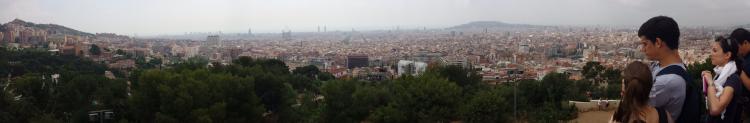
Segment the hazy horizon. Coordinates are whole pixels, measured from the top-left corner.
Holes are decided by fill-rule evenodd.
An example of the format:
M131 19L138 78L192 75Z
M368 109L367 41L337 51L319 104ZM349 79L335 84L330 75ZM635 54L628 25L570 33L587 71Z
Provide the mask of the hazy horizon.
M573 25L577 26L598 25L637 26L652 16L663 15L674 17L681 26L728 26L750 24L750 1L736 0L717 1L713 0L661 0L657 1L643 0L505 0L501 1L487 0L319 0L306 1L302 0L278 0L270 1L250 0L246 1L230 0L205 1L201 0L160 0L156 1L142 0L115 1L79 0L56 1L52 0L0 0L0 23L5 23L17 18L34 23L53 23L73 28L81 31L95 33L108 32L126 35L135 34L149 36L166 34L173 35L183 34L187 32L205 32L246 33L250 27L254 33L277 33L287 29L297 32L315 32L319 28L327 27L328 31L338 30L347 31L352 29L359 30L383 30L399 28L404 29L415 29L424 27L428 29L444 28L474 21L497 21L518 24L549 25Z

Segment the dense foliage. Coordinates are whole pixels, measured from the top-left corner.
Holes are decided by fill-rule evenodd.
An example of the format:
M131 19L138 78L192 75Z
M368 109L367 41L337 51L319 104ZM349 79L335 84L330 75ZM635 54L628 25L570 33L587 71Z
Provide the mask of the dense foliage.
M365 121L394 123L462 121L467 122L511 122L515 120L534 122L558 122L576 118L577 109L567 104L569 100L586 101L592 98L619 98L619 70L606 68L595 62L587 63L582 73L584 78L578 81L570 80L568 73L549 73L540 80L524 80L492 86L484 84L476 70L447 65L432 66L426 73L418 76L402 76L396 79L381 81L360 81L356 79L337 79L330 73L322 71L314 66L303 66L290 71L283 61L272 59L254 59L244 56L229 64L209 63L206 59L193 58L174 64L164 65L159 61L143 61L138 69L130 71L127 76L114 79L106 78L103 72L108 70L104 65L73 56L59 55L40 50L10 50L0 49L0 84L3 88L0 98L0 122L85 122L89 120L88 111L111 110L116 114L112 122L272 122L316 123L321 122L348 123ZM697 69L711 68L705 65L690 65L692 75ZM60 75L54 80L52 75ZM586 93L593 93L590 98Z

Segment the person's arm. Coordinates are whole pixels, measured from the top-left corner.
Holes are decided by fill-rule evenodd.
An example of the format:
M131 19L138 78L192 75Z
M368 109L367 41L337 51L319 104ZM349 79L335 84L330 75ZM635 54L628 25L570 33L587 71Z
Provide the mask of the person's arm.
M749 87L750 87L750 77L748 77L748 74L744 71L742 71L740 75L739 74L741 82L743 83L744 87L747 87L744 89L748 89L749 92L750 90L750 88L746 88ZM740 90L739 88L738 90Z
M666 113L667 115L668 123L674 123L674 121L671 115L672 114L667 111Z
M724 90L720 96L719 98L715 96L717 92L716 88L713 86L719 86L712 83L715 82L711 79L707 79L707 86L708 84L707 90L707 94L708 92L707 98L709 106L709 115L714 116L719 116L723 112L730 102L733 97L733 88L730 86L724 87ZM709 77L712 75L711 74L704 71L703 73L704 77Z
M709 99L710 109L709 114L713 116L717 116L721 115L722 111L724 111L727 107L733 97L733 91L734 91L732 87L725 87L724 90L720 96L721 97L712 96L717 93L715 88L712 87L712 86L708 86L710 87L708 93L709 91L708 101Z
M649 104L655 107L663 107L669 104L669 101L671 98L669 94L668 95L670 87L667 87L669 82L670 83L675 80L674 79L664 78L671 75L664 75L656 78L651 91L649 95Z

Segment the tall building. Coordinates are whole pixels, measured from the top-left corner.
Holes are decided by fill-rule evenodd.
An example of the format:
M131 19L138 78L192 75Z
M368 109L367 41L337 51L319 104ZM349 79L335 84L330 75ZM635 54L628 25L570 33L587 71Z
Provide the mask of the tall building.
M183 48L186 48L184 49L185 53L185 57L183 58L187 59L188 58L197 56L199 54L199 50L200 50L199 46L188 46Z
M529 45L524 43L525 44L520 44L518 51L518 52L522 54L526 54L530 53L530 50Z
M46 31L34 29L27 28L20 31L19 32L17 37L15 37L17 40L16 44L17 43L21 44L22 46L29 47L40 47L46 45L47 35Z
M248 30L248 36L253 36L252 31L252 29L250 27Z
M56 49L60 49L66 43L66 39L67 39L65 35L59 34L55 34L50 36L47 41L49 42L48 44L48 48L51 50Z
M426 70L427 64L424 62L413 61L405 60L400 60L397 64L397 71L398 75L408 74L411 75L415 76L424 73Z
M471 67L471 63L470 65L468 58L464 57L460 57L462 58L456 58L442 59L444 64L449 65L460 66L458 67L465 68L469 68Z
M234 60L234 59L238 58L241 53L243 52L240 46L236 46L229 49L229 55L230 59Z
M61 50L62 52L60 53L71 55L79 56L83 54L83 49L85 49L81 47L80 38L76 37L69 37L70 39L71 40L65 39L66 43L62 48ZM66 38L68 38L67 36Z
M206 40L206 44L209 45L214 45L216 47L222 47L222 42L219 36L220 35L209 35Z
M323 58L311 58L308 62L309 65L313 65L317 67L322 70L324 70L328 68L329 64L327 59Z
M28 43L31 41L29 40L32 35L33 31L34 30L28 29L20 31L19 39L19 43Z
M7 31L5 34L4 38L5 42L12 43L16 42L15 41L14 31Z
M419 62L423 62L427 63L435 61L440 60L443 55L442 53L432 52L423 51L419 51L415 53L414 54L411 60L417 61Z
M369 66L369 57L365 55L350 55L348 56L347 57L347 68L352 69L352 68L365 67Z
M289 31L282 31L282 39L288 41L292 40L291 31L292 30L287 30Z

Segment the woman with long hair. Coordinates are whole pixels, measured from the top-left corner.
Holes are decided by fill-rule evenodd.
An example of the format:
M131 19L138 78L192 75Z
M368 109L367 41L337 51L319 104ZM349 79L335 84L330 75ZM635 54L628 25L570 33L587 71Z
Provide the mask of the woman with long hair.
M648 65L641 62L636 61L627 65L622 74L623 78L622 83L622 88L621 93L622 99L610 122L623 123L672 123L673 121L669 113L662 109L658 109L648 104L649 96L653 83L653 79L650 71Z
M716 66L713 71L718 75L714 76L710 71L703 71L702 74L707 95L706 96L709 117L708 122L715 123L739 123L740 121L741 110L739 106L739 101L743 91L744 87L741 81L740 81L738 68L741 68L742 59L738 58L738 42L731 39L727 39L719 36L712 44L711 63Z

